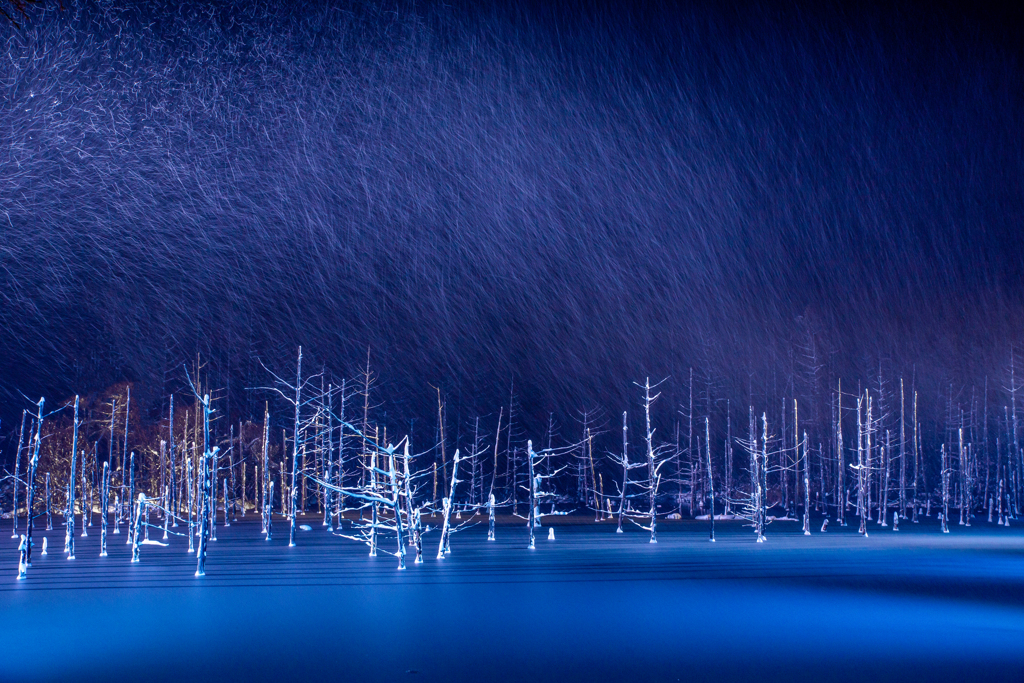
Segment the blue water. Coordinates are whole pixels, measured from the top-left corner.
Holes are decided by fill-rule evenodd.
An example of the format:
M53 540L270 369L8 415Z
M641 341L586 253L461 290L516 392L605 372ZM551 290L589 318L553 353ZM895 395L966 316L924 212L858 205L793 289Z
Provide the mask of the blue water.
M767 543L757 546L746 528L720 524L718 542L710 545L700 523L663 525L657 546L636 530L618 537L608 526L563 519L553 542L540 535L536 551L525 550L525 528L499 527L497 543L487 543L481 526L454 536L449 558L435 561L437 536L429 533L425 564L398 573L393 557L368 558L364 547L329 535L313 520L313 531L300 534L297 548L288 548L285 532L267 544L252 521L220 530L210 550L207 578L193 578L194 565L181 538L164 547L144 546L140 565L131 565L124 535L113 536L108 559L97 558L97 534L78 541L76 561L60 555L62 533L51 532L51 554L36 559L27 581L15 581L13 539L7 554L10 571L0 584L0 680L443 681L867 681L1024 681L1024 533L983 524L943 536L929 523L895 532L878 528L865 540L849 529L803 537L794 524L773 524Z

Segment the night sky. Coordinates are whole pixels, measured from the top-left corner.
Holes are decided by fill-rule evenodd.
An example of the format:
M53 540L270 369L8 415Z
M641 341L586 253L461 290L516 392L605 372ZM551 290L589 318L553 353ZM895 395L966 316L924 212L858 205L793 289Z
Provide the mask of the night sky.
M704 398L742 406L825 392L832 384L911 376L933 405L944 386L968 393L988 377L995 393L1006 387L1010 351L1024 324L1024 66L1019 15L952 6L889 8L862 3L639 5L623 3L507 3L497 10L470 3L264 3L80 2L31 8L18 27L0 22L0 427L6 435L30 397L57 400L129 380L153 409L182 380L181 365L201 353L218 385L231 386L235 412L262 411L262 397L243 388L268 384L267 368L289 374L299 343L311 368L326 367L334 380L357 375L369 355L380 380L376 397L389 422L434 421L439 386L453 418L496 413L514 391L524 434L540 434L550 413L570 433L578 410L597 409L608 419L640 405L636 381L667 378L660 420L669 420L685 399L691 366Z

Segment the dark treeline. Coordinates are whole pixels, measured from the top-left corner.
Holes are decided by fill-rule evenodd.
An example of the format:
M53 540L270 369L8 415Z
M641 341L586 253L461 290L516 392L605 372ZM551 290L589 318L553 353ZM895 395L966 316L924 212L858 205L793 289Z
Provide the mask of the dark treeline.
M132 524L132 509L123 505L143 492L175 521L199 519L202 499L210 516L222 509L225 523L247 511L264 514L264 526L275 512L294 517L314 512L341 529L344 512L363 512L373 500L372 549L378 543L378 503L391 487L408 529L417 529L419 510L448 517L451 511L476 512L491 505L527 518L587 511L600 519L632 520L655 538L659 518L705 516L714 504L715 514L750 520L761 539L769 515L802 519L806 532L821 517L847 526L852 518L861 528L940 514L944 530L955 514L966 527L979 515L1003 525L1018 517L1024 504L1020 359L1012 351L1003 374L974 387L947 385L936 393L921 390L914 375L899 376L880 362L873 379L854 384L829 374L810 354L795 374L775 377L764 387L747 384L748 401L739 405L714 377L694 371L685 378L686 402L673 405L664 394L670 380L635 382L629 389L635 399L614 413L602 407L578 411L572 424L560 423L552 412L544 429L534 431L522 417L518 394L512 385L506 402L487 414L472 413L436 387L434 416L417 421L392 420L380 398L379 376L369 356L361 370L346 377L313 368L290 383L286 373L263 370L267 381L244 401L210 379L216 374L199 358L180 371L186 388L168 394L156 419L147 416L128 383L61 403L25 408L15 439L6 450L13 463L4 479L2 505L24 517L28 490L46 490L35 497L34 513L49 516L76 500L85 526L89 525L105 483L118 520ZM259 399L263 415L255 419L237 407ZM213 488L202 497L200 470L209 471Z

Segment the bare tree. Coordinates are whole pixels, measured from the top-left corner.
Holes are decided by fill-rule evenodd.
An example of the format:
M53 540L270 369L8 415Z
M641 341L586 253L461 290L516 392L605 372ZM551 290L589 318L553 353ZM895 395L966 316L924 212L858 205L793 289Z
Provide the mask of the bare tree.
M710 444L709 418L705 416L705 438L706 464L708 475L708 500L710 535L710 541L715 543L715 520L713 470L711 461Z
M41 442L41 432L43 424L43 416L44 398L40 398L38 405L38 412L36 420L36 431L32 448L32 456L29 462L26 480L27 492L27 516L25 540L26 545L25 552L25 566L31 566L32 548L32 535L34 523L34 506L36 469L38 465Z
M100 557L107 557L107 531L109 511L108 509L109 501L110 469L110 461L103 463L103 473L101 483L101 525L100 548Z
M69 496L67 504L67 513L65 551L69 560L75 559L75 502L76 498L75 475L79 421L79 397L76 395L74 406L73 429L73 435L71 451L71 465L68 486Z

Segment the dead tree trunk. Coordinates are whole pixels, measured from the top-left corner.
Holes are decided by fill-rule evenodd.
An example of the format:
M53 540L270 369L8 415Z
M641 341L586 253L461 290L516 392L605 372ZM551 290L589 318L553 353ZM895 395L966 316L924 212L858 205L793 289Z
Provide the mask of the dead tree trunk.
M528 544L529 549L535 549L535 533L534 528L536 520L536 488L537 486L534 469L534 452L532 448L532 440L528 440L527 449L528 470L529 482L529 490L528 529L529 533Z
M942 444L941 449L942 483L942 498L943 508L941 529L942 533L949 533L948 525L949 509L949 477L948 456L945 444Z
M803 435L802 445L803 449L802 459L803 465L804 508L803 525L803 529L804 535L811 535L810 528L810 468L808 448L808 439L806 430Z
M864 442L865 430L862 420L863 399L858 393L857 405L858 451L858 459L857 470L858 478L857 483L858 487L857 492L858 497L857 506L857 510L860 524L859 529L859 534L867 536L866 518L867 519L866 511L865 474Z
M302 351L301 345L298 351L297 372L295 390L295 408L293 433L294 437L291 482L291 501L290 518L289 547L295 546L297 495L297 469L301 436L300 410L301 406L301 388L302 384L301 373Z
M900 451L899 496L898 506L901 516L905 517L907 504L906 460L905 406L904 382L902 378L900 380Z
M70 473L68 487L69 494L65 552L68 554L68 560L75 560L75 524L76 476L77 449L78 427L79 397L76 395L74 410Z
M645 432L645 440L647 448L647 465L650 490L649 492L650 543L657 543L657 535L656 530L657 519L656 500L661 476L657 473L653 443L653 431L651 427L650 412L650 407L660 394L654 396L650 395L649 377L645 382L644 406L646 431Z
M200 463L202 488L200 494L200 503L198 514L200 527L199 536L199 546L197 550L197 569L195 575L199 577L205 576L205 565L209 535L209 525L211 514L211 469L209 461L211 457L216 457L217 447L210 449L209 444L209 431L210 399L209 394L204 394L202 401L203 407L203 453Z
M709 418L705 417L705 438L706 464L708 476L708 504L710 527L710 541L715 543L715 524L714 501L714 487L713 470L711 461L709 427Z
M401 498L400 494L393 447L388 446L389 466L389 474L392 496L392 508L394 513L395 519L397 542L397 550L399 558L399 564L398 569L403 571L406 567L406 550L403 533L402 513Z
M436 559L441 560L450 552L449 541L451 511L455 504L455 498L456 486L458 482L458 466L460 459L460 454L458 449L456 449L453 460L453 468L448 497L444 498L443 503L443 517L440 542ZM531 494L531 505L533 501L533 497ZM532 525L531 527L531 537L532 535Z
M108 515L109 495L110 465L109 461L104 463L101 484L101 525L100 548L100 557L107 557L107 535Z
M47 521L46 526L46 530L48 531L53 529L52 522L50 488L50 472L47 472L45 478L45 495L46 517Z
M131 534L132 552L131 563L137 563L140 561L140 551L141 543L140 534L144 510L148 509L145 494L140 492L133 516L134 521Z
M34 525L33 514L35 491L35 477L41 443L41 431L43 420L43 411L44 401L42 397L38 403L38 414L36 422L36 431L32 457L29 463L26 481L27 493L26 499L27 507L26 539L27 543L26 552L26 565L31 567L32 547L32 534Z
M888 502L890 483L891 445L890 433L887 429L886 434L886 441L881 457L883 472L880 482L882 487L879 504L880 505L879 520L880 525L884 527L887 525Z
M623 426L622 430L623 436L623 454L622 458L623 472L623 476L622 485L620 493L620 503L618 513L618 523L616 533L623 533L622 525L625 507L629 477L628 448L628 438L627 411L623 411Z

